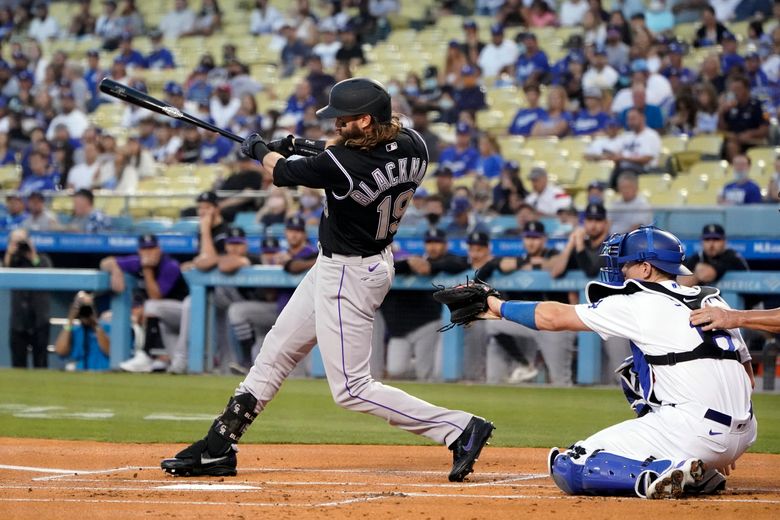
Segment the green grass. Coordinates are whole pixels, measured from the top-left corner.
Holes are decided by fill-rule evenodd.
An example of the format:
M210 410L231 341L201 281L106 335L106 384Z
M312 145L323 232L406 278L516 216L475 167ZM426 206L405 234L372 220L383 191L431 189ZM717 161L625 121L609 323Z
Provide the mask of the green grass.
M236 377L69 373L48 371L1 370L0 375L0 436L95 440L117 442L189 442L203 436L210 420L190 421L144 420L148 414L219 414L241 378ZM487 417L498 425L494 445L544 447L568 444L584 438L598 430L632 416L619 390L603 388L566 388L503 387L405 383L395 385L416 396L442 406L461 409ZM332 402L327 384L324 380L290 380L285 383L278 395L243 438L251 443L427 444L425 439L398 430L373 417L342 410ZM753 405L759 421L759 438L750 451L780 453L780 394L756 394ZM20 412L9 405L32 407L64 407L40 411L45 414L59 414L60 418L27 418L14 416ZM64 413L112 410L115 416L106 420L87 420L62 417Z

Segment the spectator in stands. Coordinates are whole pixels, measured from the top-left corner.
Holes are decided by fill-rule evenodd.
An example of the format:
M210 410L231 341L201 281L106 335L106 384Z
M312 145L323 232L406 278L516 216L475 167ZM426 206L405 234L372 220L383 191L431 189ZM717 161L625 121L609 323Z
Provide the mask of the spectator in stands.
M494 186L492 199L493 201L492 209L500 215L510 215L515 214L516 210L526 197L528 193L520 176L520 165L515 161L506 161L502 166L499 182Z
M323 202L323 193L319 190L311 188L299 187L300 194L299 201L300 205L300 209L297 216L303 219L306 225L311 226L315 226L319 224L324 209ZM408 217L407 213L404 217Z
M91 187L99 169L102 163L99 160L99 152L98 145L94 142L85 142L82 147L83 153L83 162L77 163L68 171L63 183L67 189L77 190Z
M195 29L196 15L187 5L187 0L174 0L174 6L172 10L165 14L160 22L159 27L166 39L170 40L174 40L180 37L191 33Z
M103 13L97 18L95 26L95 34L99 37L103 39L103 48L109 52L117 48L119 38L123 31L119 18L119 13L117 9L117 4L115 0L107 0L103 2Z
M427 381L438 379L437 362L440 346L440 336L436 331L441 325L441 305L429 298L424 298L424 291L391 291L382 305L382 313L385 318L388 336L386 369L388 377L395 378L410 377L413 373L416 380ZM453 254L448 251L447 235L443 230L433 228L424 233L424 254L404 256L399 254L395 263L396 274L407 274L425 276L434 276L440 273L457 274L469 268L465 258Z
M530 7L524 12L524 17L526 20L529 27L549 27L557 25L557 16L555 12L547 2L546 0L532 0Z
M638 173L642 173L658 166L658 159L661 153L661 142L659 134L654 130L646 126L644 113L635 107L628 110L626 120L629 131L625 132L618 137L620 146L617 152L605 154L607 158L615 162L615 168L610 183L614 189L617 175L623 171L630 170Z
M461 75L462 69L469 63L458 40L450 40L447 47L444 65L439 73L438 83L442 86L452 86L456 85Z
M748 271L749 267L744 258L735 249L727 248L724 228L719 224L713 223L704 225L701 236L701 250L687 257L684 264L694 275L677 277L680 284L691 286L696 285L714 285L729 271Z
M597 133L601 133L606 129L608 122L611 118L607 113L603 111L602 92L598 87L589 87L584 90L585 107L576 114L574 120L571 125L572 132L574 136L591 135Z
M295 28L288 22L284 22L280 30L285 42L280 55L282 71L282 77L289 77L302 68L307 57L311 51L310 47L302 40L298 38Z
M58 23L55 17L50 15L47 3L43 1L38 1L33 8L34 17L30 23L28 30L28 36L38 41L42 42L55 39L59 36L60 28Z
M484 47L479 55L478 64L482 71L484 77L491 78L498 76L503 68L512 66L517 62L518 54L517 46L510 40L504 39L504 30L502 25L494 24L491 28L491 42Z
M84 291L79 291L75 297L69 309L66 324L62 326L54 344L55 352L66 360L66 370L78 370L103 371L109 369L110 339L108 334L110 327L108 323L101 323L98 319L92 295Z
M549 180L547 170L542 167L538 166L531 169L528 175L531 185L531 191L524 201L533 207L537 212L543 216L547 216L554 217L559 209L569 207L572 202L571 197L561 188L553 182Z
M158 29L152 29L149 33L149 38L152 45L152 50L145 58L146 65L150 69L170 69L176 67L175 59L172 53L163 43L163 33Z
M470 20L465 20L462 27L464 32L464 41L461 45L464 54L468 63L473 66L478 66L479 55L485 46L485 43L481 41L478 30L478 25L474 20L468 19Z
M209 111L215 125L221 128L227 127L229 123L239 110L241 103L240 99L232 96L232 88L228 82L222 82L217 85L209 103Z
M721 62L721 69L724 75L729 76L733 69L738 72L744 72L745 64L745 59L737 53L737 41L736 37L733 33L729 32L724 34L722 41L722 50L720 58Z
M685 90L680 92L675 101L673 113L669 119L668 129L668 133L672 135L685 136L693 136L697 120L697 101Z
M621 29L613 25L608 25L606 35L606 40L604 48L606 53L608 64L616 70L620 70L629 65L630 59L630 47L623 41Z
M540 49L535 33L530 32L522 34L522 42L525 48L525 52L519 56L515 68L515 75L518 85L524 85L527 83L545 83L550 70L550 67L546 53ZM579 1L584 3L584 0Z
M439 160L440 167L445 167L451 170L454 177L459 177L470 174L475 172L478 166L479 152L471 143L472 135L473 131L471 126L462 122L456 125L456 140L454 145L446 148L441 152Z
M719 126L720 130L725 131L724 154L726 158L730 160L739 154L744 153L751 147L766 144L769 128L768 118L762 107L761 102L751 95L749 78L742 76L736 76L730 80L729 87L730 95L726 95L719 108L720 120Z
M668 64L661 69L660 73L668 78L675 70L681 84L688 85L694 83L697 78L696 72L685 66L682 59L684 52L684 47L678 41L673 41L667 47L667 60Z
M357 38L355 27L350 23L339 30L339 35L341 46L336 54L336 61L341 64L347 65L350 69L357 66L364 65L366 61L361 45Z
M560 13L560 25L566 27L581 25L583 19L587 12L590 11L590 4L585 0L564 0L560 5L559 11Z
M220 212L224 220L228 222L233 222L237 214L243 212L255 212L257 208L257 197L244 194L241 192L263 190L263 175L264 171L259 163L242 154L238 154L236 161L232 166L233 173L225 179L218 183L219 190L236 192L234 194L219 201Z
M271 191L257 215L257 221L266 227L276 224L284 223L290 211L291 203L286 189L274 187Z
M610 232L610 223L607 217L607 212L603 204L595 202L588 204L584 212L583 225L575 228L570 234L566 245L559 255L555 257L551 263L551 270L558 272L564 267L572 270L577 269L581 270L589 277L593 278L597 277L601 266L600 252L603 241L607 238Z
M485 233L489 232L489 228L480 218L476 216L472 210L472 205L468 197L457 196L452 199L450 211L452 216L451 222L446 226L445 230L449 236L466 236L476 231Z
M54 231L61 228L56 215L47 209L45 203L45 199L42 193L35 191L28 196L27 203L29 213L25 219L21 222L21 227L29 231Z
M90 96L88 107L89 110L94 110L100 102L98 87L99 82L108 75L108 71L101 67L99 53L98 49L91 49L86 52L87 58L87 67L83 77L87 85Z
M228 158L233 151L233 141L217 133L203 130L199 131L201 135L200 147L199 162L203 164L217 164Z
M500 147L496 138L490 132L479 135L478 142L480 156L476 170L478 174L492 180L500 176L504 163L501 153Z
M91 6L92 0L79 0L79 4L78 11L71 19L68 32L70 36L81 39L87 37L91 37L95 32L96 17L93 16L91 12Z
M440 147L440 139L438 135L430 130L429 126L428 111L424 107L418 106L413 106L411 113L412 121L414 130L418 132L424 140L429 153L429 159L431 163L435 163L439 161Z
M476 116L476 112L487 108L485 93L485 88L479 84L480 77L478 68L467 64L461 69L460 74L459 84L455 89L453 93L453 98L455 103L453 109L454 114L453 121L463 120L463 113L470 115L469 116L472 121Z
M53 191L57 189L57 180L52 173L48 157L43 153L36 150L29 154L29 166L32 174L23 179L18 188L21 193L28 194L34 191Z
M513 367L511 363L513 359L523 358L532 365L539 350L548 369L548 376L552 384L562 386L572 386L572 367L575 334L569 333L560 335L525 329L518 331L516 327L511 329L497 321L486 322L488 382L497 382L507 377ZM553 260L560 254L556 249L547 247L547 236L544 225L536 220L525 223L522 236L525 253L524 257L504 257L488 264L477 272L477 277L486 280L490 270L495 269L501 274L513 273L517 271L547 271L552 278L564 274L566 265L555 267ZM558 301L568 303L567 293L557 292L549 293L527 292L523 291L522 298L538 298L542 301ZM507 341L498 337L501 333L512 337ZM521 341L523 345L517 345L517 340Z
M425 209L426 201L429 194L425 188L421 187L414 191L415 192L412 198L411 204L408 205L403 218L403 222L402 226L407 229L427 229Z
M53 141L56 127L61 124L67 128L70 138L77 139L81 137L89 125L89 121L85 113L76 107L76 103L73 93L69 90L63 90L60 95L60 113L52 119L49 125L46 135L47 140Z
M773 163L773 171L771 176L770 176L767 193L767 202L775 203L780 202L780 157L776 157Z
M559 86L551 86L548 90L548 106L547 113L536 121L531 131L531 137L550 137L554 136L561 137L565 136L570 130L570 125L573 121L571 115L567 110L568 97L565 90Z
M10 147L8 131L0 131L0 166L11 165L16 164L16 151ZM6 118L3 116L4 108L3 104L7 101L4 98L0 97L0 126L4 123Z
M427 195L423 211L428 225L426 229L434 229L438 227L442 219L445 215L449 207L449 202L441 195L437 193Z
M133 68L146 69L148 65L146 58L137 50L132 47L133 35L128 32L123 32L119 40L119 52L115 58L115 61L120 61L128 68Z
M724 34L728 33L728 29L723 24L717 20L713 6L705 6L702 11L701 15L702 25L697 29L693 43L695 47L704 47L717 45L721 44Z
M584 74L582 80L582 85L584 89L593 88L598 88L605 91L611 91L617 83L619 78L619 73L607 62L607 52L605 48L601 47L597 47L594 51L592 61L592 65Z
M625 129L629 129L627 118L629 110L634 109L641 111L644 115L644 119L648 127L659 132L664 126L664 122L662 110L659 106L647 103L647 92L645 86L640 83L635 83L631 89L632 102L630 106L621 111L619 118Z
M547 111L539 107L540 91L538 84L529 83L523 86L523 89L527 106L519 109L510 125L508 132L513 135L518 135L529 136L534 125L537 121L547 117Z
M713 85L709 81L696 86L694 91L696 95L696 122L694 128L694 134L713 133L717 132L719 121L719 113L717 93Z
M745 74L750 81L751 90L756 97L762 97L771 98L773 88L770 84L768 77L765 72L761 69L761 57L757 52L753 51L745 54Z
M566 59L565 69L560 73L556 72L552 80L552 84L561 86L567 94L567 107L570 99L577 109L581 105L582 95L582 83L584 75L586 59L580 52L572 52Z
M217 0L202 0L200 9L196 14L192 35L210 36L216 32L221 30L222 26L222 13Z
M85 189L79 189L73 196L73 214L65 229L72 231L83 233L97 233L105 231L110 227L110 220L103 212L94 208L94 196L91 190Z
M331 71L335 68L337 61L337 54L342 45L337 36L337 27L332 23L327 23L321 22L319 26L319 33L320 37L319 41L312 49L312 54L319 57L324 69Z
M124 0L119 11L118 25L119 24L123 33L128 33L135 37L143 35L145 26L142 14L141 14L136 5L136 0Z
M118 172L117 184L115 190L120 193L136 193L139 180L150 178L157 174L156 164L150 151L143 148L141 144L140 137L136 131L129 135L126 143L117 151L115 161L115 171Z
M605 21L601 19L597 11L593 9L588 9L583 17L581 23L584 30L583 38L586 45L603 49L606 41L607 26Z
M653 223L653 213L650 203L639 191L638 175L630 170L619 174L617 178L617 190L619 197L613 200L609 206L610 219L612 223L611 233L627 233L643 225L649 225Z
M330 74L324 72L322 59L317 53L311 53L306 60L308 71L306 78L310 91L310 96L314 98L317 107L327 104L327 97L329 90L335 83L335 78ZM296 84L296 95L298 94Z
M200 162L201 154L201 147L202 137L199 130L196 126L189 124L185 124L181 131L182 143L181 147L177 150L176 162L181 163L196 163Z
M296 122L300 122L303 118L304 113L308 107L316 106L317 102L312 94L312 89L310 84L306 79L296 82L294 93L287 99L286 108L282 115L288 115L295 118Z
M9 230L13 230L22 227L23 222L28 219L29 215L25 210L25 206L24 201L20 195L13 193L9 193L6 197L6 214L2 219L2 229Z
M750 158L744 155L736 155L732 161L732 168L734 176L734 181L726 184L721 192L718 196L718 203L724 205L737 205L761 203L762 201L761 188L754 182L750 178L750 172L751 162Z
M48 366L49 315L49 294L45 291L30 291L16 290L11 292L10 323L10 342L12 367L27 368L28 347L31 347L33 368L44 368ZM34 244L29 238L27 231L23 229L16 229L9 234L8 243L3 260L3 268L50 268L52 264L48 256L37 252Z
M250 31L252 35L269 34L273 33L275 28L283 19L283 15L273 5L269 5L269 0L255 0L253 8L250 15Z

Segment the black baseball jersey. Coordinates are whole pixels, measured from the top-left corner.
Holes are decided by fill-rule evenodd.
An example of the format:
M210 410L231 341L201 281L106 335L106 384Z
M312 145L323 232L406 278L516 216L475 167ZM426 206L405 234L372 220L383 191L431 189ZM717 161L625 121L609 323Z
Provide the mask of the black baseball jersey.
M274 167L274 184L278 186L302 186L325 189L326 205L319 226L319 239L324 254L332 253L355 256L369 256L377 254L392 242L400 221L416 189L423 180L429 160L426 145L418 133L410 129L402 129L395 141L381 143L371 150L365 151L338 145L329 147L320 155L289 161L281 158Z
M721 254L713 257L707 256L703 251L699 251L684 261L684 265L693 272L698 263L706 263L712 266L715 270L717 274L715 279L711 283L717 283L723 275L730 271L748 271L749 269L747 262L737 251L729 248L724 250Z

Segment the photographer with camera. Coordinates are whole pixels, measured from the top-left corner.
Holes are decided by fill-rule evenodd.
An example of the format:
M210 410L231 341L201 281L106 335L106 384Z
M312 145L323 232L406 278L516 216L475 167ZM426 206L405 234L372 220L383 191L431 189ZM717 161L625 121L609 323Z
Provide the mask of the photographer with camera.
M108 333L108 324L100 323L94 304L93 296L84 291L79 291L74 299L69 311L67 322L62 328L55 342L55 350L57 354L67 359L66 370L107 370L109 366L110 341Z
M33 367L48 367L47 349L49 336L49 294L43 291L14 290L11 297L11 321L10 342L12 358L12 366L18 368L26 368L28 347L32 347ZM3 261L3 267L14 268L51 268L51 261L46 255L37 253L33 244L29 239L27 231L23 229L16 229L10 233L6 252Z

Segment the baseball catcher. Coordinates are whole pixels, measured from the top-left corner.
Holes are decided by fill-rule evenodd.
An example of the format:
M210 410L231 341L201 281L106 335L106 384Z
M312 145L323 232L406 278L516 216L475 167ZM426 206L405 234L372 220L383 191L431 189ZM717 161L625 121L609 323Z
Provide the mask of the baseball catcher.
M500 319L490 313L487 301L489 296L500 297L500 293L486 283L478 280L472 280L465 284L447 288L442 287L433 294L433 298L438 302L447 306L450 312L451 323L439 330L447 330L456 326L469 326L473 321L483 319Z

